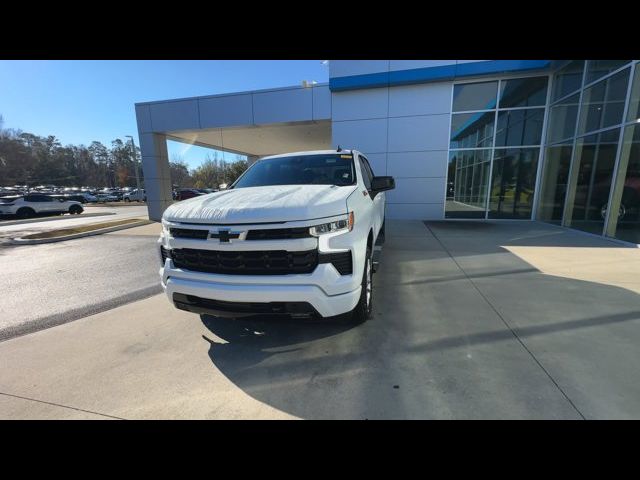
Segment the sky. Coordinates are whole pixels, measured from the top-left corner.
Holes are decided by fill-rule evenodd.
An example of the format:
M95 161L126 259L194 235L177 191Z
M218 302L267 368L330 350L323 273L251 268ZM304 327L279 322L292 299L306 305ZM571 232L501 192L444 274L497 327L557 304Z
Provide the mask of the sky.
M4 121L3 127L16 129L43 136L54 135L64 144L89 145L94 139L110 146L112 140L119 138L126 142L125 135L133 135L139 147L134 104L139 102L299 85L303 80L328 82L328 66L319 60L230 60L198 61L176 60L172 61L136 60L119 61L111 60L85 61L76 60L12 61L1 60L0 65L0 113ZM177 155L193 168L199 164L210 150L168 141L170 159ZM225 153L225 160L233 160L236 156Z

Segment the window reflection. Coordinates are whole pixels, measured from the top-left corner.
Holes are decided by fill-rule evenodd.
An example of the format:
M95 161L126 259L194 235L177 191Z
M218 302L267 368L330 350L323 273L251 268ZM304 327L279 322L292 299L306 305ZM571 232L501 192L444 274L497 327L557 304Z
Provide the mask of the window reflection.
M532 106L544 106L546 100L548 77L532 77L528 78L506 80L501 82L499 106L501 108L525 107Z
M498 115L497 129L495 142L496 147L503 146L540 145L544 115L544 108L531 109L500 111Z
M567 190L569 170L571 160L572 148L572 143L552 145L545 150L545 160L541 183L540 198L538 210L538 219L544 221L556 224L561 224Z
M622 121L629 74L629 70L627 69L611 77L596 84L589 88L584 90L583 99L579 129L579 134L601 129L618 124Z
M492 146L493 138L493 132L495 117L495 112L483 112L463 114L456 114L452 115L450 148L454 149L461 148L475 148L488 147Z
M585 83L590 83L605 75L614 71L626 64L631 62L631 60L589 60L587 64L586 80Z
M480 110L484 110L495 109L496 105L497 90L498 82L494 81L491 82L485 82L465 84L458 84L454 86L453 99L453 112Z
M614 235L616 238L634 243L640 243L640 125L631 125L625 129L620 161L618 180L613 201L614 208L617 208L618 213Z
M527 219L531 217L538 161L539 148L500 149L496 148L494 152L490 199L489 204L489 218Z
M575 193L569 217L568 226L593 233L602 234L608 205L609 196L619 137L620 129L615 129L593 135L589 135L578 139L576 145L575 172Z
M474 150L454 151L450 152L448 168L447 190L445 212L445 218L485 218L487 188L490 165L490 149L483 150Z
M636 64L633 83L631 93L628 113L627 117L627 121L632 121L640 118L640 66Z
M552 101L559 99L581 88L585 60L574 60L554 74L553 82Z
M559 141L573 137L575 133L579 100L579 93L565 99L550 107L547 138L548 143L555 143Z

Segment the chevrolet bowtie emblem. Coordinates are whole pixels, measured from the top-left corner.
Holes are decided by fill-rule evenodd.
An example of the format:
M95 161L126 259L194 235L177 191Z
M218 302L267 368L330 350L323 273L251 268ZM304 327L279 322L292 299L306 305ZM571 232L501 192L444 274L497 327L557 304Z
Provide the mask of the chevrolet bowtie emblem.
M220 230L216 233L211 233L210 238L218 239L222 243L229 243L231 239L235 239L239 238L240 234L240 232L231 232L231 231L227 229L228 230Z

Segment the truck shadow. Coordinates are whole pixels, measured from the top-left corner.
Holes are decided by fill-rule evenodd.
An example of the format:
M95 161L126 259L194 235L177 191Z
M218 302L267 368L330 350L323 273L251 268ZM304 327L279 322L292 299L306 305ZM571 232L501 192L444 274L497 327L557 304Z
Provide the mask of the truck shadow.
M233 375L245 371L246 368L282 354L298 352L304 349L307 344L338 335L357 326L348 322L333 320L324 322L320 320L296 319L285 316L256 316L234 319L217 317L210 315L200 315L203 325L218 337L219 341L203 336L211 344L209 353L212 361L227 374Z
M545 274L499 245L590 246L598 243L583 236L562 240L555 229L532 224L518 227L479 227L470 240L471 227L463 224L458 227L431 225L442 243L433 238L390 239L385 246L380 270L374 278L374 318L359 326L343 323L259 317L232 320L201 315L202 324L214 335L204 335L210 346L208 354L215 368L252 398L300 418L579 418L578 412L559 389L556 380L578 408L591 418L640 418L640 370L635 367L640 361L640 296L629 289Z

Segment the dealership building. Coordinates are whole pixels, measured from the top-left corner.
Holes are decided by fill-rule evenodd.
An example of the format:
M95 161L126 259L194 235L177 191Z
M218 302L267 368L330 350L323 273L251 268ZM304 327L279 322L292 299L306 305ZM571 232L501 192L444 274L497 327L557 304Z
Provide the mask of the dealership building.
M397 188L387 193L387 217L405 219L537 220L633 243L640 243L640 67L637 60L333 60L329 62L329 83L167 100L135 104L150 218L158 221L173 197L166 140L172 140L245 155L253 162L263 156L294 151L331 149L337 147L358 149L367 157L376 175L393 175Z

